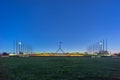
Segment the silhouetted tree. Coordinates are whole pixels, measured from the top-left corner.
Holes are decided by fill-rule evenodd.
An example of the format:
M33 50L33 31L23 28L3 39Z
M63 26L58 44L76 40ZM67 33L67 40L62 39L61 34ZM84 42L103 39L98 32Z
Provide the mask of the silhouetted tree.
M19 52L19 54L23 54L23 52Z
M3 52L2 55L5 56L9 55L9 53L5 52Z

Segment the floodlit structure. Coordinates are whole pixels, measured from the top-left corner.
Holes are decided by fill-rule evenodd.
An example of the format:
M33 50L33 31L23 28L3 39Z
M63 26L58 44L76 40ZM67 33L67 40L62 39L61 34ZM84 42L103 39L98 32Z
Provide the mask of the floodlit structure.
M20 42L16 42L16 52L17 54L21 53L23 49L22 50L23 46L22 48L22 42L18 41Z
M31 54L32 52L32 47L29 45L25 45L23 42L19 41L17 42L16 43L15 51L16 49L15 53L18 54Z
M107 47L108 45L107 44L107 40L105 41L106 40L102 40L98 42L91 45L87 48L87 50L89 54L98 53L108 53Z

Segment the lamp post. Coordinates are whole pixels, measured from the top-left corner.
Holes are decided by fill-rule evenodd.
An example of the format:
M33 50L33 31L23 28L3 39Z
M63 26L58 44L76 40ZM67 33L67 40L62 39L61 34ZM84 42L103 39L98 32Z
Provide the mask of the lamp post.
M22 42L18 42L18 53L22 52Z
M100 49L99 51L101 54L102 50L102 45L103 45L102 41L100 42L99 43Z

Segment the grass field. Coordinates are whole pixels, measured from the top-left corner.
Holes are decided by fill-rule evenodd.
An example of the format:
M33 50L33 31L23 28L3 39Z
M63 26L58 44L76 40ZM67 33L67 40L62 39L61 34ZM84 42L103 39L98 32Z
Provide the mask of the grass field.
M120 80L120 58L91 58L73 57L10 57L8 58L0 58L0 80Z

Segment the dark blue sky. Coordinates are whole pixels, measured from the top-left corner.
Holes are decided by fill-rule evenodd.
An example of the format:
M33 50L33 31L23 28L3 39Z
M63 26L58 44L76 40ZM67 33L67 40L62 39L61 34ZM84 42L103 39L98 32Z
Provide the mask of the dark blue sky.
M78 51L76 52L82 51L86 51L86 47L91 44L100 40L104 39L108 39L108 48L113 52L120 51L120 1L118 0L1 0L0 3L0 52L6 51L13 52L13 45L15 41L21 41L32 46L34 49L34 51L47 52L54 52L57 50L58 46L58 42L61 41L63 42L63 49L68 52L69 51Z

